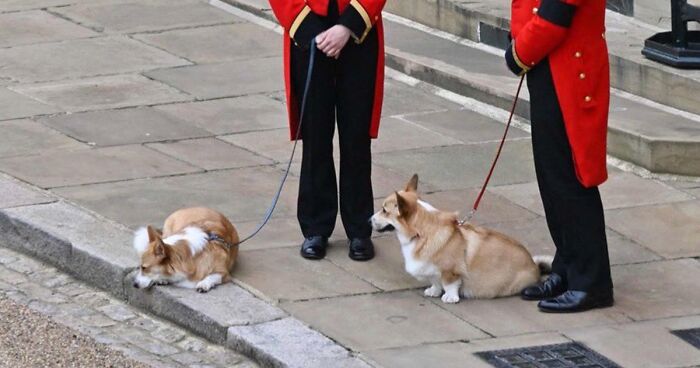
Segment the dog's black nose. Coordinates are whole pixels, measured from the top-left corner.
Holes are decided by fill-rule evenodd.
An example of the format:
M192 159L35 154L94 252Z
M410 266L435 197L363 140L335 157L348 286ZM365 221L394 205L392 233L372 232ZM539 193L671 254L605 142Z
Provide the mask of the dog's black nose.
M136 282L134 282L133 285L134 288L139 288L138 283Z

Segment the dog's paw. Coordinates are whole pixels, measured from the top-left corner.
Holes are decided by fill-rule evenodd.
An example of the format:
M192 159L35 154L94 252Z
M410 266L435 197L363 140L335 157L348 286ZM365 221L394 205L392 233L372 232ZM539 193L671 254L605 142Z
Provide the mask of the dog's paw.
M424 295L427 297L431 297L436 298L441 296L442 294L442 289L434 286L432 286L424 290Z
M457 295L451 295L447 293L446 293L442 296L441 300L445 303L452 304L458 303L460 300L459 296Z
M195 285L195 290L199 293L206 293L208 292L216 286L212 283L205 279Z

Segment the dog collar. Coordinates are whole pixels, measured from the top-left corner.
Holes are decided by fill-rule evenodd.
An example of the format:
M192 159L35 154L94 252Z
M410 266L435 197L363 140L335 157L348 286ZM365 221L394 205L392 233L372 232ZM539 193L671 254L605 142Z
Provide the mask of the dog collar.
M220 236L219 235L214 233L209 232L207 233L208 239L208 241L214 241L222 243L228 250L234 246L233 244L228 242Z

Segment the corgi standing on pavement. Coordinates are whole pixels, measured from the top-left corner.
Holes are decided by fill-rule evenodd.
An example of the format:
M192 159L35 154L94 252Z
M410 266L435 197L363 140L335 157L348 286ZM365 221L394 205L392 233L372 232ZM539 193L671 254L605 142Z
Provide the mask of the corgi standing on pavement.
M176 211L166 219L162 233L149 226L138 230L135 234L133 244L141 259L141 266L133 285L137 288L148 288L156 284L161 285L170 284L186 288L193 288L202 293L206 292L218 285L230 280L230 272L237 258L239 237L236 230L229 220L219 212L206 208L189 208Z
M542 256L532 257L523 245L511 238L495 231L469 224L460 225L456 213L439 211L427 203L420 200L417 193L418 177L414 175L403 191L397 192L386 198L380 211L372 216L371 221L373 228L378 231L396 231L404 257L406 271L418 279L430 281L432 285L424 291L425 295L431 297L441 297L444 303L458 303L461 296L468 298L491 298L515 295L525 288L538 282L541 274L541 269L547 271L551 269L552 257Z

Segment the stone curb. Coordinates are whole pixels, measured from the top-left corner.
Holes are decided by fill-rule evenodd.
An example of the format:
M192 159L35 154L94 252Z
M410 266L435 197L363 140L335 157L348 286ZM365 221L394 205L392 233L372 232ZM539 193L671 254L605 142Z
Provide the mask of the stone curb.
M371 367L367 363L354 356L346 349L292 317L279 308L260 299L238 286L229 282L206 294L199 294L191 290L168 287L156 287L146 291L133 288L133 272L138 260L131 247L131 230L62 200L46 203L45 199L37 204L25 204L0 210L0 245L30 255L55 266L75 277L188 329L216 343L226 345L255 359L262 365L272 367L328 367L342 361L342 367ZM0 188L8 190L41 193L41 192L0 175ZM307 349L310 344L314 346L313 353Z

